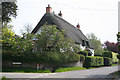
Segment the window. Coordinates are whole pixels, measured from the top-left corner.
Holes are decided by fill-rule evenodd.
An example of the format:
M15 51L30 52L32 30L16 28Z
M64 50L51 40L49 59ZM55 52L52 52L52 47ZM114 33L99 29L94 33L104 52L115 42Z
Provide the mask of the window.
M86 41L86 46L89 47L89 43L90 42Z
M85 42L86 41L82 40L82 46L85 46Z

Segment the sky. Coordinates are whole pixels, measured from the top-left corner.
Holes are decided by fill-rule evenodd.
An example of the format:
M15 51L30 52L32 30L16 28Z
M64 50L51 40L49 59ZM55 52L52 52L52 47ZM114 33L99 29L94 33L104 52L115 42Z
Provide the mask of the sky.
M24 30L24 26L28 25L28 24L32 26L32 28L33 30L38 23L42 17L46 12L46 7L47 7L49 3L52 8L52 11L54 11L56 15L57 14L61 11L63 15L63 17L62 18L69 22L71 24L75 26L79 23L80 24L80 28L84 35L92 33L94 33L103 44L106 41L115 42L115 43L117 42L117 38L116 34L118 33L118 3L120 0L17 0L18 9L17 14L18 12L18 16L16 18L12 18L12 20L11 24L14 26L13 29L14 32L19 35L21 34L21 30Z

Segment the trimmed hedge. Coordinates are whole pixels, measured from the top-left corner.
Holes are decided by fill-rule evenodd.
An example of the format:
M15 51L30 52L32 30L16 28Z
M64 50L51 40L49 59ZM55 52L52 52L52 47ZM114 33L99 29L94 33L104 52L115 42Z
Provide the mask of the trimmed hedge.
M51 52L37 53L39 52L35 53L22 53L18 55L19 54L15 55L12 56L12 51L11 53L7 52L2 53L3 55L3 56L2 60L5 61L3 60L16 61L25 62L29 63L34 62L41 63L45 63L50 64L48 63L52 64L67 63L71 62L80 61L80 55L75 53L65 53L55 52Z
M113 58L104 57L104 65L107 66L111 66L113 62L112 59Z
M115 63L119 61L119 59L117 57L118 53L116 53L112 52L113 59L112 57L113 61L113 63Z
M120 54L118 54L117 57L120 61Z
M118 58L117 57L118 53L116 53L109 51L105 51L102 56L105 57L112 58L113 62L114 63L118 62Z
M106 51L101 55L104 57L112 58L112 52L110 51Z
M88 56L88 52L85 50L78 52L78 54L81 54L85 56L85 57Z
M105 64L102 62L104 62L103 59L104 61L103 57L99 57L95 56L97 57L91 56L87 56L83 64L83 67L89 68L90 67L97 67Z
M84 62L85 60L85 56L81 54L80 55L80 61Z

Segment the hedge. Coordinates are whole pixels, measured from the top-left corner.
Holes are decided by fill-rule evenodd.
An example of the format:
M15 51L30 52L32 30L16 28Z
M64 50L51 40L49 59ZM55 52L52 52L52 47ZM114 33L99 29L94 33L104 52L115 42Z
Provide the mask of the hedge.
M49 52L37 53L39 52L35 53L22 53L18 55L19 54L13 55L11 51L11 53L7 52L5 52L1 54L3 54L3 62L4 60L13 61L18 61L30 63L32 62L43 63L57 64L62 63L67 63L71 62L80 61L80 55L75 53L67 53L53 52Z
M85 57L88 56L88 52L85 50L78 52L78 54L81 54L85 56Z
M89 68L90 67L97 67L103 65L105 64L103 63L104 61L103 57L99 57L95 56L96 57L92 56L87 56L83 64L83 67Z
M117 57L118 53L116 53L109 51L105 51L102 56L105 57L112 58L113 62L114 63L118 62L118 58Z
M106 51L101 55L104 57L112 58L113 56L112 57L112 52L110 51Z
M84 62L85 60L85 56L81 54L80 55L80 61Z
M104 57L104 65L107 66L111 66L113 62L112 59L113 58Z

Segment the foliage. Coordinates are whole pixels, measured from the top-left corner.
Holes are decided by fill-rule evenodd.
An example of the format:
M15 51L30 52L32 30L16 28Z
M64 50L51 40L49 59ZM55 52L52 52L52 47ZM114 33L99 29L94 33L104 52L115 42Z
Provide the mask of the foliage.
M88 56L88 52L84 50L79 52L77 53L80 54L81 54L85 56L85 57Z
M17 10L18 6L16 4L16 2L2 2L2 22L10 22L11 21L11 17L16 17L17 15L16 9L17 11L18 9Z
M112 52L113 59L112 57L113 61L113 63L117 63L119 61L117 57L118 53L116 53Z
M17 58L18 56L22 56L26 54L23 53L26 53L28 55L27 53L31 53L31 50L35 48L36 47L32 46L36 44L31 40L34 36L33 35L28 33L29 34L25 34L24 32L23 37L21 37L17 35L16 36L12 30L12 26L10 25L5 24L2 28L2 49L3 53L2 51L3 57L3 59L7 59L6 58L10 60L14 57Z
M51 71L49 70L36 70L31 68L27 68L17 67L3 67L2 70L2 72L15 72L28 73L51 73Z
M85 60L85 56L81 54L80 55L80 61L84 62Z
M104 57L113 58L112 53L111 51L104 51L103 55L102 56Z
M64 72L68 71L81 70L85 70L87 68L79 67L68 67L64 68L60 68L55 70L55 72Z
M7 31L6 29L10 29L7 27L3 27L4 33L3 31L3 35L4 35L8 36L8 37L3 38L5 44L5 48L3 50L3 60L17 61L26 62L33 62L50 63L55 64L71 62L78 61L80 61L80 55L75 53L77 50L73 48L75 48L75 44L72 40L67 38L63 35L64 33L59 31L56 27L55 25L43 25L45 26L41 27L41 33L34 35L35 34L26 33L22 34L22 37L15 35L14 34L12 31ZM10 38L9 36L8 35L10 35ZM33 40L34 39L36 40ZM5 28L5 30L4 29Z
M118 57L117 58L120 60L120 54L116 56Z
M94 33L89 33L91 34L87 34L86 36L90 41L93 45L94 47L94 54L98 54L102 55L103 53L102 45L100 40L96 37Z
M103 65L103 57L99 57L87 56L83 64L83 66L87 68L92 67L97 67Z
M10 79L9 79L4 76L3 76L1 80L12 80Z
M104 44L105 47L104 48L105 50L110 51L117 53L119 52L118 49L118 43L117 43L106 41Z
M107 66L111 66L113 62L112 58L104 57L104 65Z
M61 30L61 31L56 28L58 26L54 25L44 25L40 27L40 31L39 32L41 33L36 34L36 38L35 36L36 42L38 49L39 52L48 51L57 51L60 52L58 51L63 52L76 52L76 47L74 42L72 42L74 41L64 36L64 34L65 32Z
M105 57L112 58L112 59L114 63L118 62L118 58L117 57L118 53L116 53L109 51L105 51L102 56Z
M80 60L80 56L76 54L70 53L65 53L51 52L45 52L42 54L41 55L40 59L39 57L40 61L42 61L43 63L47 63L50 64L48 63L52 64L50 63L55 64L66 63L70 62L79 61Z

